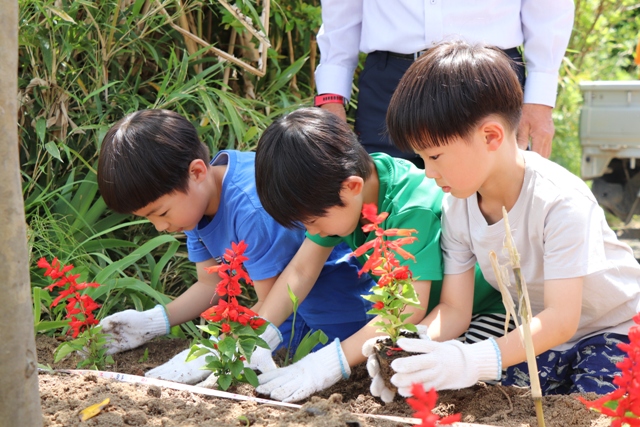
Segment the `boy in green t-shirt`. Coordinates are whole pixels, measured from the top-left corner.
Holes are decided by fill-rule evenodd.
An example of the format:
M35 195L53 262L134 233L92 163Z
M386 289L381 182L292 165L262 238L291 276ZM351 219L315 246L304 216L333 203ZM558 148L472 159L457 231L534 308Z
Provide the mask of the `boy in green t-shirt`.
M347 124L323 109L305 108L296 111L275 121L260 138L256 155L256 187L263 207L279 223L287 227L295 227L302 223L307 229L306 239L294 257L275 283L261 309L261 314L277 324L291 314L292 308L287 289L288 285L300 300L304 299L311 289L324 262L334 246L344 241L353 249L374 238L375 234L362 232L362 206L366 203L376 204L378 212L389 212L388 218L380 225L384 228L416 229L418 240L402 248L415 255L416 260L401 260L401 265L407 265L417 279L413 282L422 308L407 307L408 322L418 324L430 309L438 304L443 274L442 252L440 247L442 191L410 162L380 153L370 155L364 150ZM323 389L350 375L350 367L365 361L362 349L367 340L379 335L374 318L369 324L342 342L338 340L292 365L261 375L258 391L279 400L297 401ZM499 294L481 279L473 313L504 313ZM465 331L456 330L434 323L429 328L429 335L438 340L454 339ZM393 393L387 393L380 381L374 381L371 391L387 400L393 398ZM501 334L504 316L495 321L495 335Z

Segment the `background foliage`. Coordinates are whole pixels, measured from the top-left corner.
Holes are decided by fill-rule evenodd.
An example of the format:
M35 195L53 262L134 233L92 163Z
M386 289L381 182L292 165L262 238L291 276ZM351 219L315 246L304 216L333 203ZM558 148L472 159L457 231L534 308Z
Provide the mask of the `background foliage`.
M98 193L95 169L99 147L106 130L126 113L145 108L168 108L185 115L196 127L202 139L213 152L226 148L253 150L260 134L273 118L310 101L314 91L313 71L318 61L315 37L321 23L320 0L272 0L271 5L267 74L260 79L233 65L222 61L184 36L179 27L227 52L235 29L238 35L231 52L256 67L257 44L235 17L216 0L187 1L105 0L20 0L19 68L19 145L26 214L29 231L36 327L39 332L54 332L62 314L49 311L49 296L40 290L45 284L34 265L38 257L59 257L64 264L73 263L82 280L97 281L104 286L91 292L104 305L99 317L126 308L146 309L180 294L194 281L195 269L187 260L183 236L160 235L145 221L108 211ZM636 3L629 0L577 0L575 27L561 73L558 102L555 111L556 134L552 159L578 174L580 162L580 147L577 133L581 98L578 81L636 79L638 72L633 61L640 25ZM262 0L239 0L234 4L259 27ZM185 331L195 331L190 323Z

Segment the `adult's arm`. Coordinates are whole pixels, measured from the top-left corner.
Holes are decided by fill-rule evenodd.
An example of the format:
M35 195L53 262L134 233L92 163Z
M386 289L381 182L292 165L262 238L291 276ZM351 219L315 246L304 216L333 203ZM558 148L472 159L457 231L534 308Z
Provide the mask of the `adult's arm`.
M550 156L554 127L552 117L552 109L555 105L557 90L559 71L571 34L574 18L574 5L572 0L522 0L521 15L524 43L524 58L526 66L527 74L524 92L524 108L518 132L518 145L525 150L531 140L531 149L546 157Z
M329 93L341 95L346 98L350 98L354 73L358 63L362 18L363 0L324 0L321 2L323 23L317 37L318 46L320 51L320 62L315 72L316 85L319 94Z

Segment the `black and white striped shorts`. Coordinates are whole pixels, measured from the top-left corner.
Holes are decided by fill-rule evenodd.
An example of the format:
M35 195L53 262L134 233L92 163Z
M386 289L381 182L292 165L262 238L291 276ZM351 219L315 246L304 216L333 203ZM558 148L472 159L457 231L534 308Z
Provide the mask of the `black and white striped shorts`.
M481 314L473 316L468 330L457 339L460 341L467 344L473 344L487 339L491 337L497 338L505 335L506 314ZM510 317L508 325L507 332L515 329L515 324L512 317Z

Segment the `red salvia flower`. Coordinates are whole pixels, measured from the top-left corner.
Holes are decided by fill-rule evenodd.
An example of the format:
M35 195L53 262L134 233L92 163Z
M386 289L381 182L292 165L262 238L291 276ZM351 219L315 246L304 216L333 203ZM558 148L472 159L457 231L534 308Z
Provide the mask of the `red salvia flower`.
M421 425L433 427L450 424L460 421L461 417L461 414L456 414L448 416L442 418L438 415L432 412L436 405L437 399L437 392L433 387L426 393L421 383L416 383L412 385L411 392L413 397L406 400L409 405L415 410L414 416L422 420Z
M620 388L594 401L588 401L581 397L577 398L589 408L596 410L612 418L611 426L618 427L623 425L640 426L640 313L632 318L636 324L631 327L628 333L630 344L622 343L618 344L619 348L627 353L627 357L615 365L621 370L621 375L615 377L613 382Z
M383 222L388 217L388 213L384 212L379 214L377 212L377 206L374 204L363 204L362 214L364 218L371 222L371 224L365 225L362 230L366 232L372 231ZM365 230L365 227L370 228L370 230Z
M205 367L213 372L218 378L218 384L223 390L237 382L248 382L257 387L257 376L248 376L247 371L251 367L245 366L242 372L238 374L236 362L247 360L253 353L256 346L261 345L254 336L259 338L259 334L264 330L265 320L261 318L252 310L239 304L237 298L242 292L242 284L254 285L242 263L249 259L243 255L247 247L246 242L242 241L238 243L232 243L231 249L226 249L223 255L224 263L205 269L210 273L217 273L221 279L217 285L216 292L218 296L226 296L226 299L219 299L218 304L200 314L210 324L202 328L219 339L218 343L213 343L213 348L224 351L213 352L213 359ZM221 382L219 378L223 378L231 376L231 382Z
M218 273L221 279L216 288L216 293L220 296L227 296L227 302L221 299L217 305L210 308L201 314L202 317L211 322L216 323L224 320L239 323L242 325L249 325L253 329L257 329L265 323L263 319L258 319L258 314L247 308L238 304L236 297L242 293L241 279L248 285L254 285L245 269L243 263L249 259L243 255L248 245L243 241L238 243L232 242L232 249L226 249L223 258L226 263L204 269L210 273ZM222 324L222 332L227 333L231 331L230 327L228 323Z
M77 279L81 276L78 274L69 274L74 267L73 265L63 266L56 257L50 264L44 257L37 261L37 266L46 270L44 276L57 281L45 288L51 292L56 288L61 288L58 295L52 302L51 307L57 306L61 301L66 300L65 311L73 338L76 338L82 331L91 326L99 323L94 316L93 311L100 307L89 295L81 295L79 291L91 287L98 287L98 283L82 283L78 284Z
M380 225L389 217L385 212L378 214L375 204L364 204L362 211L363 218L370 222L362 226L363 232L373 234L372 238L352 252L353 256L360 257L370 253L358 274L369 273L377 277L377 287L373 289L372 295L364 297L373 302L373 309L379 310L378 315L384 320L375 324L383 327L379 331L389 334L393 342L399 337L400 329L405 323L402 319L404 310L408 304L419 308L419 303L411 282L412 276L408 266L401 266L399 257L415 261L415 257L401 247L414 242L418 239L412 235L418 230L393 228L386 230Z
M250 319L249 324L252 329L257 329L266 323L266 322L263 318L257 317L255 317Z

